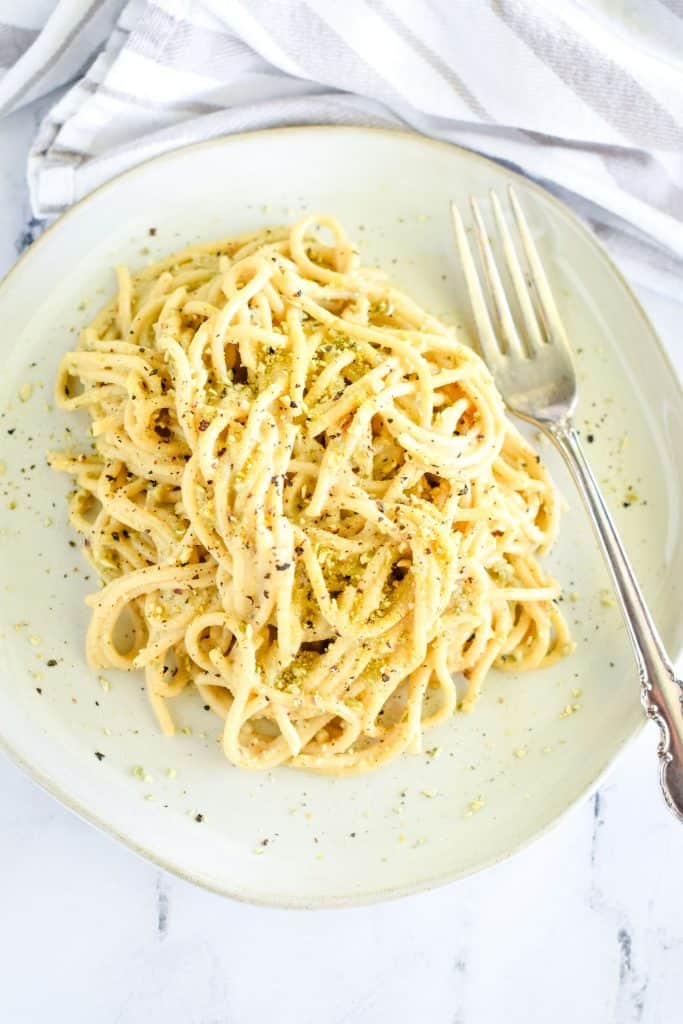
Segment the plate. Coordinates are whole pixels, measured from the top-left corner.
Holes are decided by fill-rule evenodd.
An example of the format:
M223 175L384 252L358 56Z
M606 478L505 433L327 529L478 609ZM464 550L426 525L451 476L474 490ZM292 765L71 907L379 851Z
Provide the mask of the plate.
M428 735L425 754L406 756L368 777L332 780L285 769L263 775L246 773L226 763L217 741L219 727L211 713L189 698L178 714L187 731L170 740L159 734L137 676L91 672L82 653L87 614L83 599L95 585L66 525L65 480L46 470L45 450L68 441L71 420L53 409L51 394L57 361L114 287L112 266L122 260L136 266L196 240L235 234L317 210L334 212L360 242L363 260L381 265L428 309L471 332L469 309L451 235L447 203L515 181L546 262L577 357L581 392L579 424L668 649L679 650L683 539L681 527L682 466L674 445L683 434L683 403L677 381L649 322L601 247L570 212L546 193L499 166L457 148L399 132L325 127L276 130L222 139L165 155L116 178L73 208L30 249L0 288L0 309L6 343L0 398L3 461L0 554L4 571L0 595L0 736L10 755L66 805L168 870L215 891L245 900L284 906L336 905L385 899L459 878L504 858L539 834L588 792L642 722L635 665L585 516L554 451L544 452L568 505L561 536L548 565L566 586L566 608L578 646L573 656L552 669L519 677L491 675L474 714L459 716Z

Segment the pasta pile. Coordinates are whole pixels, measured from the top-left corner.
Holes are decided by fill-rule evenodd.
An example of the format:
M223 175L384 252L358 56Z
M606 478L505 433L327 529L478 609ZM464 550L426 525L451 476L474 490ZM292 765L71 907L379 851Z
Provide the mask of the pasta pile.
M363 268L341 225L330 216L315 216L284 227L191 247L133 275L118 267L118 296L102 310L61 363L56 390L62 408L88 410L93 444L89 453L51 453L52 466L75 478L69 514L104 587L87 601L92 609L86 649L91 665L144 671L149 699L165 734L175 731L168 703L189 686L224 720L223 747L230 762L249 769L268 769L283 763L336 776L365 772L408 750L419 751L424 731L475 703L490 667L516 672L548 665L571 649L567 629L555 602L560 589L536 561L552 544L558 527L556 494L538 457L509 421L486 365L451 330L393 287L379 270ZM459 700L455 675L466 681Z

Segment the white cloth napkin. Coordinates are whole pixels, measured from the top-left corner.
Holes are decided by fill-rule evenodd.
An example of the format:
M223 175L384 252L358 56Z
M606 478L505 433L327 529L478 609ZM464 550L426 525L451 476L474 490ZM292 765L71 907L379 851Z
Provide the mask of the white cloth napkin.
M0 112L7 111L68 80L75 82L44 119L29 158L29 179L35 216L51 218L104 181L144 159L177 146L233 132L287 124L333 123L401 126L465 146L516 167L552 189L585 216L633 277L676 295L683 263L683 0L632 0L627 6L610 0L231 0L85 0L25 0L0 2ZM619 6L630 11L629 19L613 20Z

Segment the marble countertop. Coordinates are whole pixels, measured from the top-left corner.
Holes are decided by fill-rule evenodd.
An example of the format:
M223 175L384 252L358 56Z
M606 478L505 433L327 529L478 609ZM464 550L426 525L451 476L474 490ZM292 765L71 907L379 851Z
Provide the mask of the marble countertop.
M3 825L0 853L0 1019L10 1024L48 1020L53 1024L143 1024L259 1024L269 1018L281 1024L400 1024L427 1019L434 1024L637 1024L671 1024L681 1018L680 971L683 960L683 830L667 812L657 790L654 728L648 727L623 755L595 797L572 811L551 833L505 864L444 889L388 904L340 911L295 912L263 909L226 901L163 873L69 813L5 759L0 759ZM41 111L33 106L0 122L0 273L4 273L41 228L31 217L24 175L26 153ZM683 350L678 344L683 306L640 288L638 294L683 375Z

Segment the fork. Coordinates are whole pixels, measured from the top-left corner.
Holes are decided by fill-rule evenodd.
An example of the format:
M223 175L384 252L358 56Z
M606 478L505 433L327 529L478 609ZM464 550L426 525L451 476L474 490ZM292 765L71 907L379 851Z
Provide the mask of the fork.
M658 748L661 790L670 809L683 822L683 685L676 677L597 482L586 459L571 417L577 405L577 383L570 345L526 219L513 188L507 189L518 241L516 245L498 196L492 190L490 196L495 224L522 329L518 330L502 280L477 199L470 197L474 229L491 308L486 302L462 217L455 203L450 204L456 239L483 355L510 412L533 424L551 439L562 455L584 503L611 576L635 654L641 685L641 701L648 717L659 725L660 735ZM518 255L517 246L523 250L527 271L526 278Z

